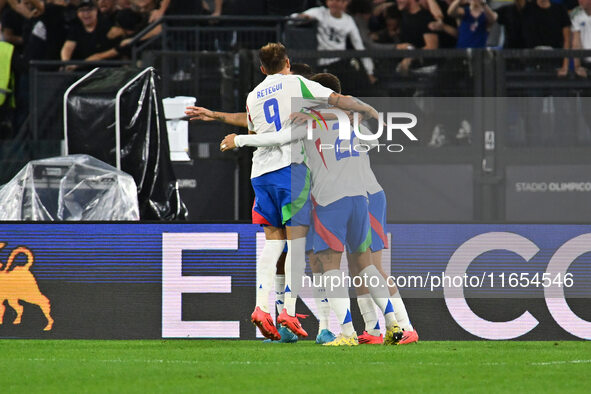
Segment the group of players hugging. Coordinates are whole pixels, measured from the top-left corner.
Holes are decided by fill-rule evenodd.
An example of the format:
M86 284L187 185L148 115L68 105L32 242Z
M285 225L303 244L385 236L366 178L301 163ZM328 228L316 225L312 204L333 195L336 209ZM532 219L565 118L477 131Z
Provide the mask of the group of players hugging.
M329 73L313 74L306 64L291 64L284 46L279 43L269 43L260 49L261 70L267 77L247 96L246 113L220 113L201 107L188 107L185 112L193 120L215 120L248 128L249 135L230 134L220 143L220 150L227 151L246 146L257 147L252 159L251 182L256 195L252 213L253 223L263 225L266 241L256 267L256 306L251 319L268 341L293 342L308 336L298 320L304 316L296 313L296 300L303 290L307 256L313 276L312 285L319 327L316 343L326 346L355 346L359 344L376 344L399 345L418 342L418 334L411 324L405 306L395 285L390 283L382 266L382 250L389 247L385 233L386 211L386 196L371 169L368 152L379 143L370 130L378 123L379 115L373 107L353 97L341 94L339 78ZM354 328L350 310L349 283L356 283L357 302L365 323L365 330L359 337ZM336 336L329 330L329 318L331 309L339 320L341 332ZM269 294L274 287L276 296L277 327L269 311ZM342 253L346 254L349 269L349 281L345 277L340 267ZM385 337L381 331L375 305L380 309L386 325ZM358 275L359 281L350 281Z

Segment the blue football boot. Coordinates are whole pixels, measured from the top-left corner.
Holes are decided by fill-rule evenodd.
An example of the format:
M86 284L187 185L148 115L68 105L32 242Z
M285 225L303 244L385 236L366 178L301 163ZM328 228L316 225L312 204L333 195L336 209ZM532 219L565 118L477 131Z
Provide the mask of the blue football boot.
M278 331L281 337L281 339L277 340L273 340L267 339L262 342L266 343L295 343L299 340L298 339L297 335L293 334L289 329L283 326L279 326Z
M316 344L323 344L334 341L336 337L331 331L327 329L322 329L318 334L316 338Z

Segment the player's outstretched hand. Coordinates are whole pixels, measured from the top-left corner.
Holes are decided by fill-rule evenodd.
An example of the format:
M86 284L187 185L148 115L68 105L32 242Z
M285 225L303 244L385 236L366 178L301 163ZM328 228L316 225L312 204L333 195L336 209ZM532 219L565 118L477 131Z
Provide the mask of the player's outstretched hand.
M224 138L220 145L220 150L223 152L237 148L235 144L235 138L238 134L229 134Z
M190 116L191 121L195 120L210 121L216 120L214 116L214 112L204 107L188 106L185 111L185 115Z

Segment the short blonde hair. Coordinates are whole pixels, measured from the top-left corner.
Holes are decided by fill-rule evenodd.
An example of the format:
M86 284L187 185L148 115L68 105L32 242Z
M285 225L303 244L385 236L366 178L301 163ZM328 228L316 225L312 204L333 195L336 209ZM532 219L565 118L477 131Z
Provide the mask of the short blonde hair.
M259 50L259 58L263 67L268 74L275 74L281 71L285 66L287 59L287 53L286 49L283 44L279 43L268 43Z

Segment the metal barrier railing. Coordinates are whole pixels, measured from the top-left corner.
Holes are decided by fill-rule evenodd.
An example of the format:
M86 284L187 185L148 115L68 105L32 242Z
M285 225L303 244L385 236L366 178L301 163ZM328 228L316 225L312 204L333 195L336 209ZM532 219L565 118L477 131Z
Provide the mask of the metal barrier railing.
M184 51L229 51L243 49L256 49L268 42L293 42L292 37L289 33L290 28L297 29L303 25L315 29L316 21L273 16L221 16L217 17L203 16L179 16L166 16L152 23L136 34L129 44L132 54L132 59L137 59L144 50L149 49ZM159 25L163 28L160 35L143 40L142 37Z

